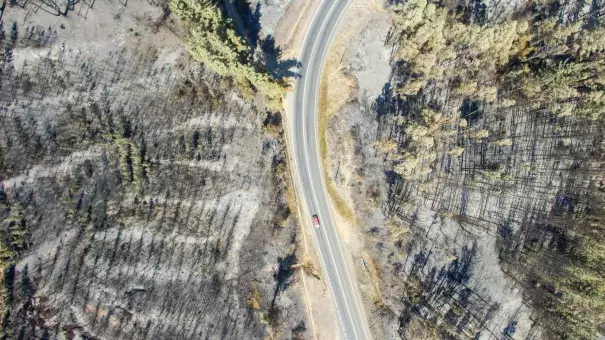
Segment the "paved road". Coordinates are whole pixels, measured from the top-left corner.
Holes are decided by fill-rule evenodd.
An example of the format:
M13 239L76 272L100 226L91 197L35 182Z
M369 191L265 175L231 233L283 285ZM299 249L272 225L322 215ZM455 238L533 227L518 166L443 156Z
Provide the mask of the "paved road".
M327 54L331 38L341 16L348 4L348 0L322 0L306 34L299 59L302 65L300 72L302 77L297 80L295 86L292 126L292 143L294 155L294 168L297 173L303 201L310 223L313 214L317 214L321 222L321 228L313 228L314 238L317 243L323 267L327 276L329 285L335 301L343 333L346 339L371 339L365 320L362 302L356 293L356 283L350 273L353 269L347 267L330 209L326 188L321 169L317 133L317 102L323 61Z

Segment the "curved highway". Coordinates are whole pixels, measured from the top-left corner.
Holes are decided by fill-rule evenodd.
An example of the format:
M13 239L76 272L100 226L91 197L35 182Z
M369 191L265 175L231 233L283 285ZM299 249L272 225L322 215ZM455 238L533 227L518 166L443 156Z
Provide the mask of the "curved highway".
M327 54L332 36L340 18L348 4L348 0L322 0L314 15L305 37L299 58L302 65L301 76L295 84L294 102L291 131L294 162L294 171L296 172L302 200L308 214L309 225L314 214L318 215L321 224L320 228L312 228L322 263L336 306L345 339L370 339L362 303L358 296L354 279L350 274L352 268L348 268L338 237L333 218L321 167L317 133L317 105L323 62Z

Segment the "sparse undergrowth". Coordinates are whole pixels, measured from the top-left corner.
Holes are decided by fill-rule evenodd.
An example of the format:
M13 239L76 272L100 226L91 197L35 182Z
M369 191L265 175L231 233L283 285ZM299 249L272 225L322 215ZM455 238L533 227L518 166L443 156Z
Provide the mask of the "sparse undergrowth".
M266 112L279 106L284 85L248 65L246 47L238 45L239 40L215 2L186 2L193 7L177 6L173 12L204 25L189 26L188 48L193 56L210 58L201 66L190 58L172 33L181 31L166 2L155 7L147 2L120 4L97 2L89 14L107 21L90 32L81 8L89 5L76 2L73 21L48 15L44 10L30 11L33 2L19 2L3 15L5 22L1 36L0 85L4 90L0 98L0 199L2 287L2 337L10 339L89 338L260 338L289 331L304 337L304 315L300 314L295 295L286 288L295 281L291 268L297 235L288 228L294 203L288 181L279 112ZM274 278L265 273L275 261L274 253L287 254ZM120 36L121 41L101 38L89 46L89 32L102 37ZM241 100L236 94L248 91L260 100ZM77 39L85 39L85 50ZM263 128L265 114L270 118Z
M473 297L482 295L465 286L470 277L461 278L450 272L460 255L442 268L424 269L435 247L450 248L448 244L436 244L431 231L437 228L444 236L453 229L465 239L494 239L503 274L520 283L524 303L533 310L532 325L524 326L527 337L540 333L546 338L592 338L605 331L605 255L602 205L605 198L602 163L605 150L602 135L605 128L604 27L596 5L581 7L573 2L539 1L517 9L506 18L490 18L486 5L480 1L455 7L424 0L413 0L392 7L393 26L387 42L395 49L395 60L389 97L377 107L380 138L374 145L384 158L389 183L385 214L405 222L405 228L417 231L409 239L409 247L414 250L395 270L407 273L407 280L420 280L423 291L420 298L407 297L404 316L400 319L401 331L406 333L411 325L423 324L414 318L446 320L433 324L442 335L457 336L494 332L485 327L501 306L482 294L483 309L492 311L483 316L469 315ZM508 337L515 333L517 322L513 317L505 329L497 330ZM449 278L457 283L445 287L434 278ZM405 249L402 242L395 247ZM437 310L446 303L446 310Z

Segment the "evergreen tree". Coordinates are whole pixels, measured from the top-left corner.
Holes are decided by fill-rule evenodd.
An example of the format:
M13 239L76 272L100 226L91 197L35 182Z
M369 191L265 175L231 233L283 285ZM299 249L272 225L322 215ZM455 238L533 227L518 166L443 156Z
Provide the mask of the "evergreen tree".
M244 92L251 90L264 98L270 108L279 109L281 105L281 100L285 92L285 85L271 78L266 71L255 68L252 64L252 53L241 37L238 36L231 21L223 15L219 7L208 0L171 0L170 5L171 10L183 23L188 28L189 36L187 47L193 58L202 63L210 70L221 75L232 77Z
M34 291L34 289L28 273L28 264L26 264L23 269L21 276L20 289L21 287L21 296L27 300L33 297Z
M14 285L15 269L15 265L12 263L7 266L3 270L4 296L4 304L9 306L13 303L14 297L13 293Z

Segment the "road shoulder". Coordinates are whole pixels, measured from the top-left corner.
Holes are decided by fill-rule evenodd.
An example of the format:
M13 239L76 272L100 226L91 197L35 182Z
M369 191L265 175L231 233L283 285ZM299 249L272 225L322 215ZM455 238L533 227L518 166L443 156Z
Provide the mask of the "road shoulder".
M320 280L301 269L298 274L302 282L302 289L307 305L308 320L311 322L310 329L315 339L343 339L339 324L337 313L335 306L335 302L326 282L322 270L317 270L320 274ZM293 111L294 99L293 93L289 92L284 103L284 109L285 113L283 123L286 128L284 129L288 158L288 165L297 203L297 211L295 212L298 219L299 230L301 236L298 240L302 252L311 262L317 269L321 268L321 262L319 258L319 253L311 231L310 216L304 205L298 203L304 201L300 195L299 181L296 172L291 170L294 163L292 156L293 152L291 141L291 115Z
M324 65L320 95L319 122L319 132L322 167L329 190L331 205L345 259L358 285L364 307L365 318L371 325L372 321L370 313L382 302L379 283L380 274L375 268L371 259L364 250L364 235L369 226L358 225L355 216L358 203L353 200L359 190L358 183L365 180L364 174L358 172L359 152L356 148L355 132L356 118L345 114L348 105L358 105L365 100L366 96L378 96L390 72L387 49L382 43L390 25L388 16L379 2L372 0L351 0L340 25L336 32ZM375 329L370 328L374 334L378 334ZM372 46L364 46L370 42Z

